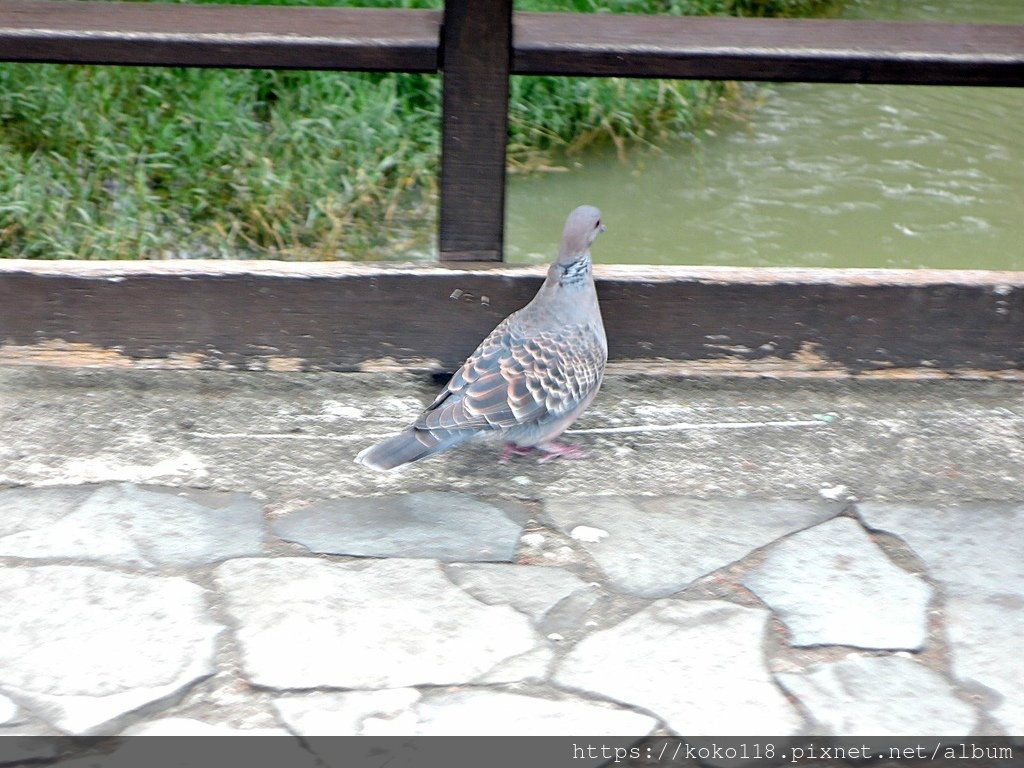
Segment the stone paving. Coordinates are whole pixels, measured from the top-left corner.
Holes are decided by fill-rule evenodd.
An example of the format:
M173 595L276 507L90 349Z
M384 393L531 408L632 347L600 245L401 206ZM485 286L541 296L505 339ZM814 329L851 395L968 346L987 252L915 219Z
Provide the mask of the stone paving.
M1024 735L1024 509L1019 476L986 499L983 483L967 498L961 476L940 477L931 493L857 493L843 475L806 465L814 491L762 497L667 481L655 496L614 459L615 433L597 443L603 458L541 466L525 460L480 471L505 482L465 483L469 455L383 477L376 492L327 494L316 490L315 467L302 468L314 493L299 494L289 482L218 480L215 448L184 470L172 434L143 466L180 459L164 477L141 477L125 457L120 477L88 478L48 470L60 449L81 468L91 449L74 428L58 430L11 428L0 496L0 735L226 733L349 734L830 735ZM164 440L159 431L142 440L127 425L113 386L106 418L91 425L123 457ZM42 374L8 374L7 416L17 412L17 396L39 408L48 395L37 387L17 389ZM308 462L300 443L281 440L254 474ZM567 474L603 463L618 492L597 483L549 492ZM1016 419L1001 425L1018 439L1024 432L1019 389L1006 388L997 405ZM187 430L199 434L209 413L232 406L227 395L196 407ZM184 408L185 392L149 400L150 410ZM363 474L342 448L329 472ZM220 444L225 468L238 459L236 446ZM694 396L668 381L661 397ZM592 426L614 424L598 402ZM370 392L339 407L367 409ZM911 418L889 426L915 437ZM620 404L629 382L608 386ZM766 463L771 441L748 461ZM836 437L818 433L813 451ZM671 449L689 455L695 446L684 442ZM235 432L255 432L252 423L238 422ZM439 489L435 475L449 476L449 489ZM802 451L796 436L782 450ZM846 443L855 456L869 447ZM958 472L975 471L965 457Z

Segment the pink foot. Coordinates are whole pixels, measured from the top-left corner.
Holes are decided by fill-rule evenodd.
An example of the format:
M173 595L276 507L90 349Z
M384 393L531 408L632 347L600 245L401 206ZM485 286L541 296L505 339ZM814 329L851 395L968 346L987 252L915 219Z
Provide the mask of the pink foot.
M545 455L538 459L538 463L546 463L557 458L578 459L586 458L588 454L576 445L555 442L551 442L543 446L537 446L541 450L545 452Z
M535 450L533 447L522 447L518 446L513 443L507 443L504 448L499 461L501 463L507 463L512 456L519 456L528 455Z

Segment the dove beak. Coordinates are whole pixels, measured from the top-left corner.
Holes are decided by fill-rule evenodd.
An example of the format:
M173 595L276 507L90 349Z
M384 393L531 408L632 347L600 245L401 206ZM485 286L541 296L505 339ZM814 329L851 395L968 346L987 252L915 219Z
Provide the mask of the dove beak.
M600 227L599 231L602 233L606 232L607 231L607 227L605 224L601 224Z

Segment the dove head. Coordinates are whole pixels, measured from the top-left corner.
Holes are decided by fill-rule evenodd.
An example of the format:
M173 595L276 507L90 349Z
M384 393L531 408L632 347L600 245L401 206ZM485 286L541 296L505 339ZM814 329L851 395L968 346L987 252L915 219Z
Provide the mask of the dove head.
M601 219L601 213L595 206L582 205L573 210L568 217L564 228L557 262L559 266L566 267L580 260L588 251L591 244L599 234L606 230Z

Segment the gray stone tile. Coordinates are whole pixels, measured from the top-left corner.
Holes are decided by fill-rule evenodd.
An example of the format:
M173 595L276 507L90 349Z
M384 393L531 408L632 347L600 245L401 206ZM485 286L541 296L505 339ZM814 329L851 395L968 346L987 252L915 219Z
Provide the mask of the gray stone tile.
M933 590L924 580L899 568L879 549L856 521L848 518L838 518L793 535L773 546L762 563L743 578L743 584L765 601L790 629L792 643L797 646L838 645L885 649L919 649L927 639L927 607Z
M1024 559L1020 546L1024 539L1024 505L977 504L946 507L917 506L860 502L856 510L868 527L890 533L904 540L925 565L930 576L941 582L946 593L1009 593L1024 597Z
M938 507L861 502L856 508L868 526L900 537L922 561L928 574L937 581L946 596L944 618L954 675L960 680L993 690L998 703L988 711L1007 733L1024 733L1024 666L1020 661L1024 652L1024 561L1020 550L1024 535L1024 506L989 503Z
M588 585L572 573L561 568L500 563L483 563L479 564L454 564L447 567L446 572L451 580L477 599L487 604L508 604L529 616L536 622L540 622L550 609L562 600L577 591L587 589Z
M346 498L321 501L297 510L274 522L273 530L281 538L299 543L315 552L376 557L413 557L455 561L512 561L523 525L513 521L502 508L465 494L448 492L426 491L394 496Z
M43 528L56 524L73 511L87 498L97 490L98 486L90 485L34 488L19 487L0 490L0 541L12 534L18 533L28 527Z
M612 628L597 632L578 643L557 667L552 681L568 689L586 691L643 708L661 718L673 732L686 736L768 733L782 737L799 732L802 720L773 682L765 663L762 642L769 613L762 609L747 608L723 601L688 601L663 598Z
M17 488L0 492L0 555L25 558L74 559L148 568L201 565L238 556L262 553L263 525L261 507L249 496L177 489L143 488L129 484L45 489Z
M21 701L61 730L74 734L106 732L112 721L144 705L171 697L214 671L215 637L224 629L207 618L205 594L203 589L181 578L119 573L85 566L0 567L0 605L4 605L4 620L0 624L0 690Z
M825 502L767 501L740 500L710 501L674 496L651 498L606 496L584 499L553 499L545 502L544 513L567 534L577 531L578 544L590 553L616 590L645 597L663 597L679 591L698 578L741 559L752 551L784 535L833 517L840 507Z
M965 736L973 732L978 716L974 708L957 697L952 687L942 676L913 659L891 656L878 657L854 656L843 660L813 665L804 672L777 674L777 678L784 688L799 699L826 736L904 736L910 734L926 736Z
M334 693L315 693L300 697L282 697L274 702L283 720L294 733L304 737L329 735L538 736L580 733L597 736L646 735L655 729L657 721L648 715L572 697L553 699L494 690L472 689L419 694L411 689Z
M245 672L255 684L278 688L310 688L314 687L371 688L468 683L513 656L518 656L543 643L526 617L508 606L486 606L447 580L437 562L424 560L379 560L338 563L306 558L238 559L219 565L214 574L240 643Z
M979 593L974 595L957 595L947 599L945 607L945 622L953 674L959 680L983 686L995 693L996 703L988 708L988 713L1008 735L1024 734L1024 599L1009 595Z

